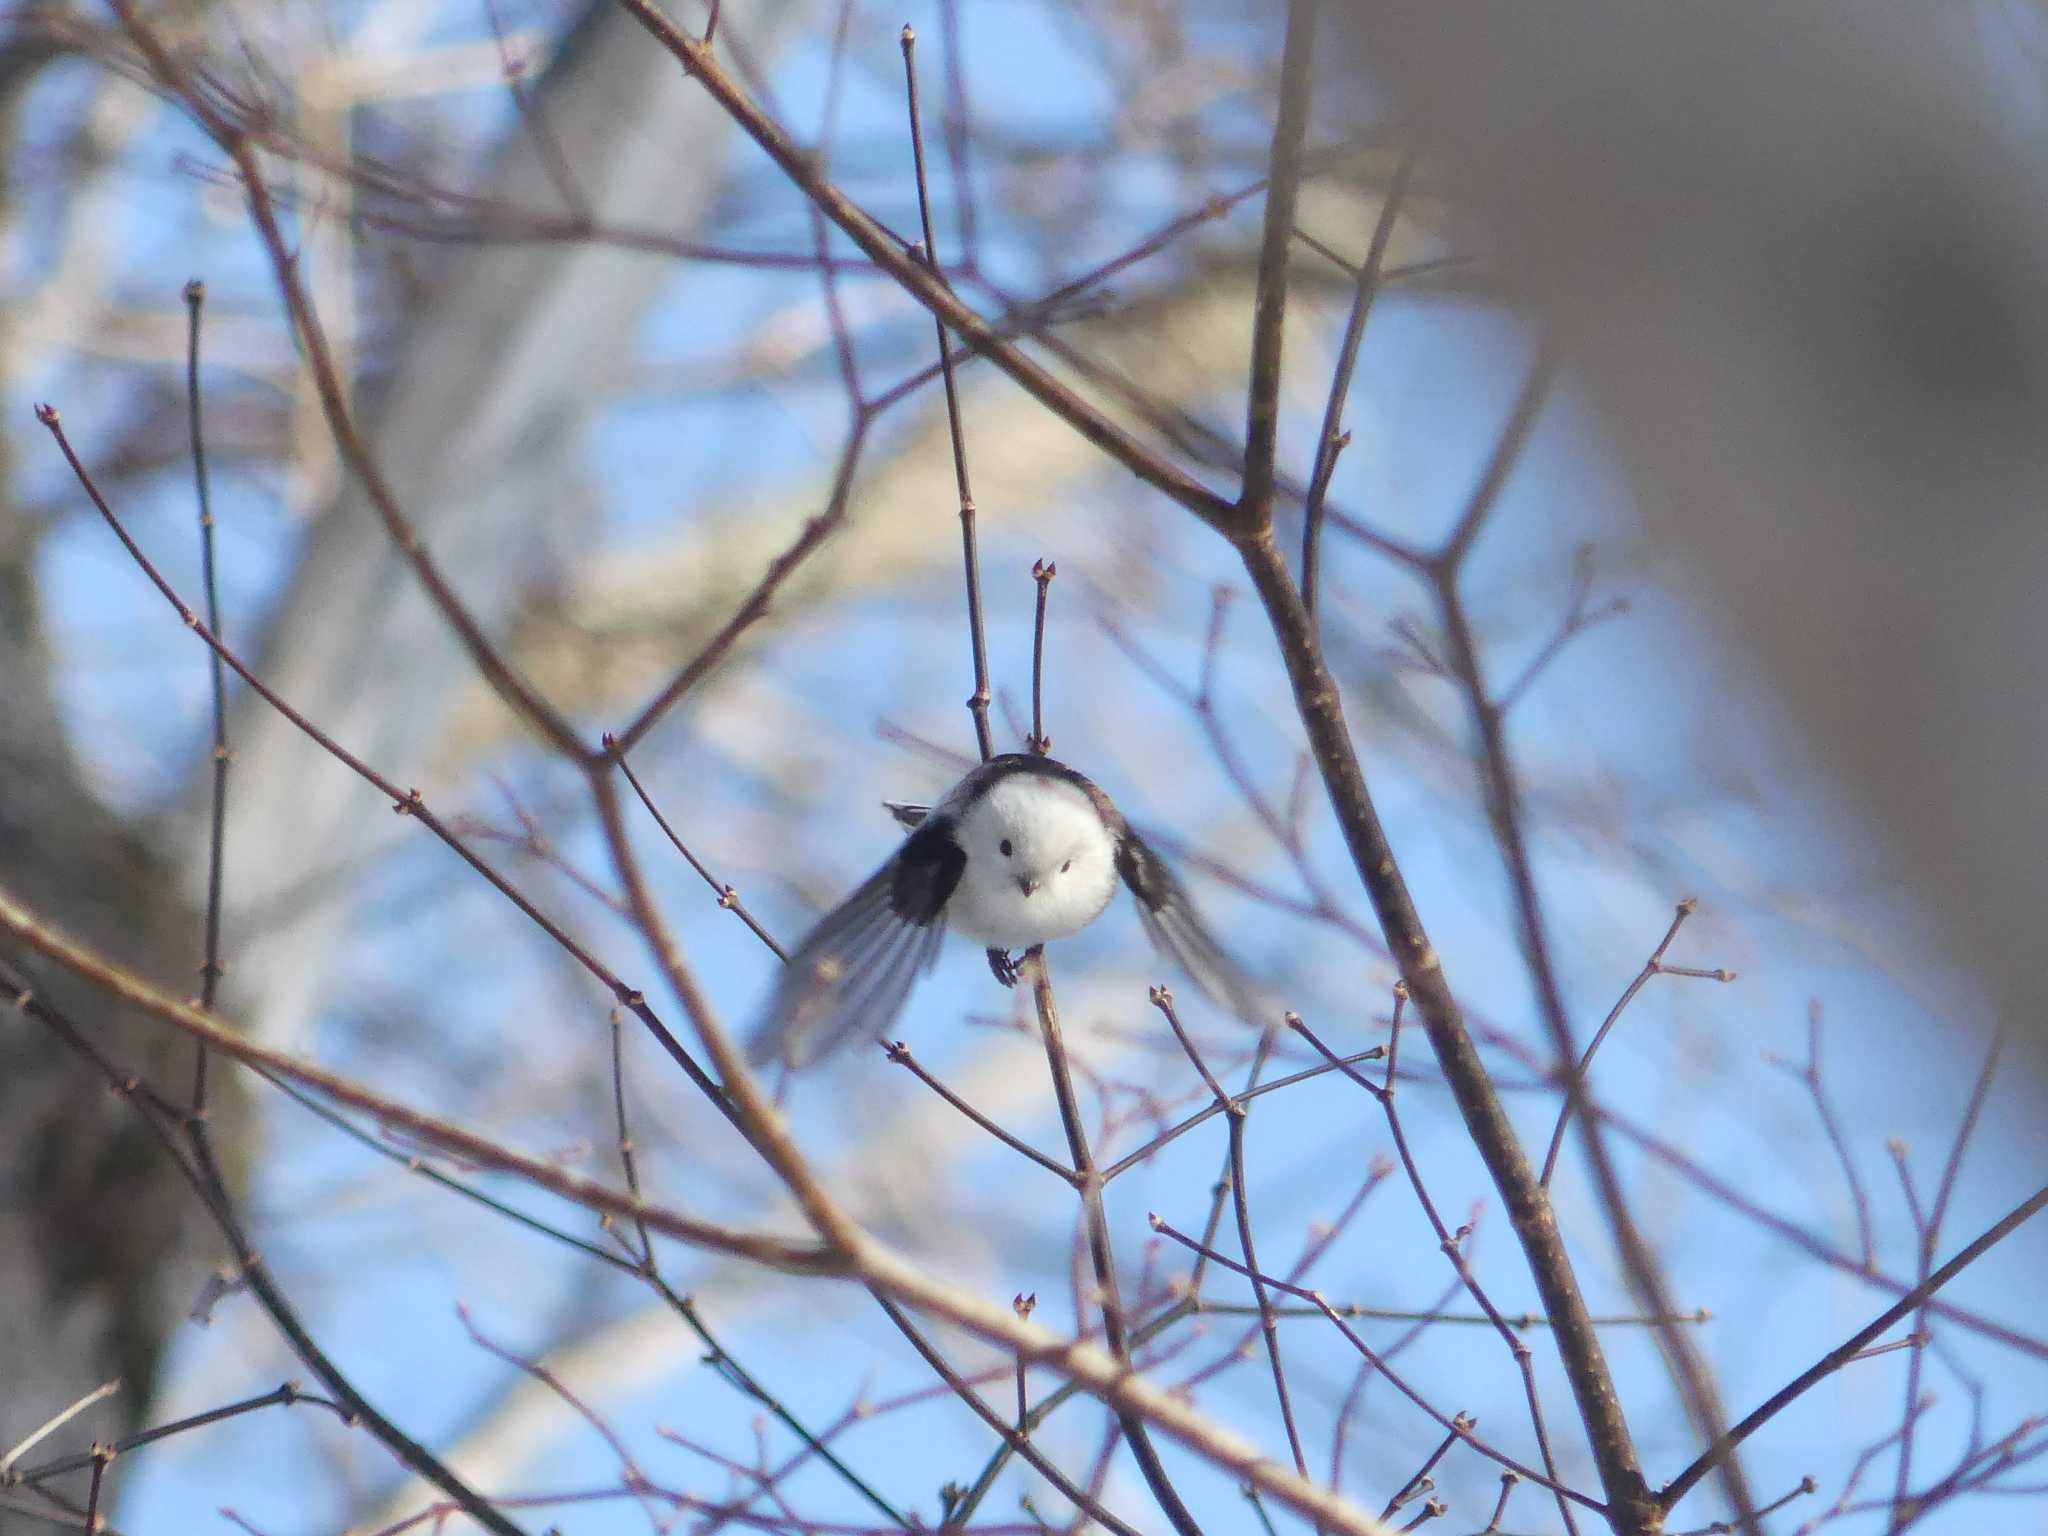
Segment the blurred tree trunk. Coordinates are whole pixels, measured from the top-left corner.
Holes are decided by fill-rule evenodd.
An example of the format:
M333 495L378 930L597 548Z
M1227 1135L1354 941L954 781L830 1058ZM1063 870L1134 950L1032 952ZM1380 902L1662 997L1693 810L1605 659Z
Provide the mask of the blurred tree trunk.
M1699 7L1575 0L1533 9L1495 0L1374 0L1345 14L1354 68L1416 125L1460 208L1501 253L1503 282L1565 346L1573 382L1600 415L1646 525L1678 555L1676 585L1718 624L1873 836L1978 996L1959 996L1959 1021L1985 1003L2035 1042L2048 1041L2048 984L2033 956L2048 889L2048 715L2039 704L2048 619L2039 584L2048 563L2048 309L2038 277L2048 259L2048 208L2035 62L1998 56L1979 8L1837 1L1791 8L1753 0Z
M107 1379L120 1378L122 1392L67 1428L67 1445L132 1430L146 1403L166 1331L195 1299L205 1265L217 1247L210 1226L136 1114L112 1092L97 1070L25 1014L9 1010L0 1029L0 1428L0 1451ZM90 792L57 712L34 577L37 542L13 503L0 500L0 804L0 877L60 926L164 985L191 992L201 957L200 917L179 897L177 872ZM29 962L0 942L0 974L25 982L82 1025L111 1057L181 1098L191 1090L193 1050L159 1027L136 1021L56 970Z

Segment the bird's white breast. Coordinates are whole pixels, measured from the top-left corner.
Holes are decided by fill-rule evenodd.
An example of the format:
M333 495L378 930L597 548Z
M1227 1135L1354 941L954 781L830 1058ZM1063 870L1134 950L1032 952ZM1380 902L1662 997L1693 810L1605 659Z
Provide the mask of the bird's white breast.
M985 945L1015 949L1067 937L1092 923L1106 907L1117 883L1114 840L1089 797L1078 787L1050 777L1020 775L998 782L960 815L955 834L968 858L946 913L949 927ZM1035 878L1038 887L1027 896L1019 881Z

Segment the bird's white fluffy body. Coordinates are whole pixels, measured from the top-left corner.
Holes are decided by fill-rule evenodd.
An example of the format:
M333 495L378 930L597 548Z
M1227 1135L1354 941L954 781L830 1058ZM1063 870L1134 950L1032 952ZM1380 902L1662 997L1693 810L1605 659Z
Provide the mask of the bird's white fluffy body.
M1081 788L1061 780L1033 774L1018 774L999 780L960 814L955 837L967 857L958 886L946 908L946 921L953 930L991 947L1021 949L1069 936L1093 922L1104 911L1118 883L1115 840L1090 797Z

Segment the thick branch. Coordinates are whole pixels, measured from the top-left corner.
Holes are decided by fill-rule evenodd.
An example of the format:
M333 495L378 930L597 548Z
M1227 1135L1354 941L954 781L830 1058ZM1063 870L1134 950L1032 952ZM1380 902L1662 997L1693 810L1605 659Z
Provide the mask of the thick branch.
M1475 1146L1486 1163L1536 1283L1600 1471L1612 1522L1618 1532L1656 1532L1663 1515L1645 1482L1607 1363L1551 1209L1462 1018L1462 1014L1403 878L1353 749L1337 685L1323 659L1315 632L1270 531L1241 542L1239 551L1273 628L1311 749L1350 854Z

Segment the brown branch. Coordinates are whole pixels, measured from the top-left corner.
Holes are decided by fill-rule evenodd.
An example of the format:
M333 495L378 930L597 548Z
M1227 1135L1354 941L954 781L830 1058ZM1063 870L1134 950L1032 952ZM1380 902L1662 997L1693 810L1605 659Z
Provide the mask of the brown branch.
M1110 1233L1103 1198L1104 1178L1096 1165L1073 1085L1048 969L1041 946L1031 953L1033 1003L1039 1020L1059 1114L1066 1135L1083 1210L1087 1244L1106 1343L1111 1355L1128 1368L1131 1359L1129 1334L1117 1280ZM1200 1530L1165 1471L1143 1421L1135 1415L1119 1415L1124 1436L1146 1482L1170 1524L1182 1536L1199 1536Z
M836 187L805 150L790 138L725 70L708 49L673 25L651 0L619 0L624 7L714 99L800 190L906 293L1097 448L1210 525L1224 530L1234 525L1233 503L1180 471L1101 414L1080 395L1029 358L965 303L921 260L907 253L898 239Z
M1273 629L1305 731L1344 840L1475 1147L1488 1169L1533 1275L1600 1472L1618 1532L1652 1531L1659 1513L1640 1469L1630 1431L1547 1194L1538 1183L1485 1065L1480 1059L1451 986L1414 903L1360 768L1344 715L1341 694L1322 656L1315 629L1287 575L1284 560L1269 531L1240 543L1240 554Z
M845 1266L819 1245L739 1231L687 1217L560 1169L552 1162L520 1153L462 1126L402 1103L318 1064L260 1044L197 1004L172 996L50 926L4 887L0 887L0 928L80 978L233 1059L275 1073L375 1117L382 1124L470 1162L515 1176L588 1209L630 1220L645 1220L653 1229L678 1240L797 1274L842 1274Z
M1050 585L1057 575L1057 563L1041 559L1034 562L1032 575L1036 584L1032 657L1032 724L1028 748L1039 756L1049 754L1052 742L1044 727L1043 698L1044 645Z
M1280 73L1279 98L1268 168L1269 185L1261 245L1256 272L1244 471L1237 511L1239 534L1270 528L1273 516L1275 464L1289 261L1301 173L1301 160L1313 80L1316 29L1321 0L1288 0Z

